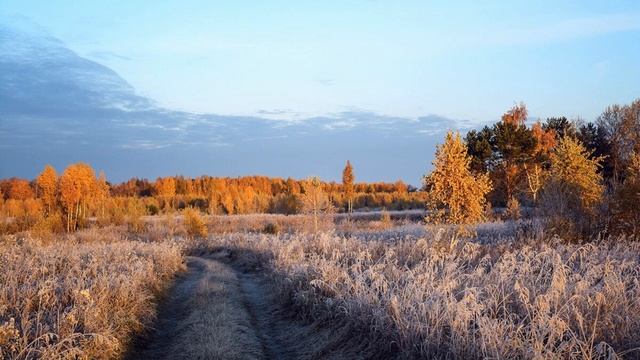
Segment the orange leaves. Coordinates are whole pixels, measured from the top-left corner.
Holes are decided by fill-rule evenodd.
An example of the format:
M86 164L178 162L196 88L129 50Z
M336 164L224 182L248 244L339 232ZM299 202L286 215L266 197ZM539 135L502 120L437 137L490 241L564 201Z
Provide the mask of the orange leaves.
M83 220L86 216L88 203L94 194L96 187L96 179L94 171L88 164L82 163L77 163L69 166L65 169L59 180L59 192L60 200L67 217L67 231L76 230L79 220Z
M176 192L176 182L174 178L170 177L160 178L157 179L154 187L157 195L163 198L169 198L175 196Z
M36 179L36 183L38 188L38 194L42 199L48 213L55 207L56 203L57 181L57 174L54 168L50 165L46 165L44 169L38 176Z
M54 223L60 220L61 213L66 219L66 227L67 231L75 230L89 215L96 201L104 201L109 194L109 188L103 173L98 181L96 178L94 171L88 164L78 163L68 166L59 178L52 166L46 165L42 172L35 178L33 186L37 200L34 196L31 184L26 180L18 179L11 179L7 181L0 181L0 187L6 191L11 200L1 208L3 214L15 217L18 223L28 225L20 229L25 230L35 223ZM12 231L20 230L16 228Z
M543 129L539 120L536 123L532 125L532 132L537 142L536 144L535 153L538 154L547 156L552 151L556 144L556 134L554 130L550 128L547 132Z
M84 163L76 163L78 164L73 164L66 168L60 178L59 185L60 199L66 207L71 207L88 198L91 194L96 180L94 171L90 166Z
M23 179L14 178L9 181L8 190L8 199L23 200L29 199L34 197L34 193L28 181Z
M525 104L521 102L520 104L515 105L508 111L502 116L502 121L507 124L511 124L517 126L525 125L524 124L528 116L528 112Z

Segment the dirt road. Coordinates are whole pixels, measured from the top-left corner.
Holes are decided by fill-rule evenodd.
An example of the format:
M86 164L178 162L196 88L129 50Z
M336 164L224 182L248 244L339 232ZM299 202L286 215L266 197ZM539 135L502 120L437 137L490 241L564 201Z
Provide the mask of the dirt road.
M178 278L167 299L159 308L159 317L149 337L141 342L138 347L130 352L128 358L134 359L283 359L358 358L357 349L351 348L348 354L343 350L347 329L340 331L324 329L316 325L302 323L294 319L281 306L266 279L259 274L244 272L234 268L228 261L228 253L218 252L205 257L187 257L188 272Z

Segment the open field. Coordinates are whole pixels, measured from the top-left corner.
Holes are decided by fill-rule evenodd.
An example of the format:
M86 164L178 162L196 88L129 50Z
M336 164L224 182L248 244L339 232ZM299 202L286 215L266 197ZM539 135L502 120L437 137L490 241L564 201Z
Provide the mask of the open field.
M527 358L574 357L582 358L607 357L615 352L635 357L639 343L638 333L640 322L638 298L639 286L638 243L606 243L582 245L556 244L550 239L529 242L521 239L484 245L437 233L417 239L400 239L363 241L324 234L318 237L300 236L231 235L211 238L208 246L234 249L240 260L260 267L261 271L271 273L277 290L298 315L331 326L336 323L351 327L353 335L369 346L371 353L387 358L458 357Z
M175 273L183 268L183 261L179 248L170 242L152 244L128 240L127 234L121 230L112 228L89 230L58 238L53 243L44 243L27 235L7 236L0 241L0 328L0 357L9 359L96 358L106 359L117 358L125 351L132 336L151 324L155 318L157 298L167 286Z
M3 237L0 259L4 271L0 276L0 350L5 358L158 358L345 358L422 358L426 357L503 358L562 358L637 357L640 344L640 244L619 237L582 244L569 243L544 232L538 220L502 221L477 225L473 236L459 236L453 228L420 224L399 216L393 220L367 218L352 222L328 221L320 234L308 232L302 217L254 215L226 219L227 231L215 231L221 219L208 218L209 236L202 238L190 237L181 219L149 218L141 232L129 233L125 227L94 228L43 241L26 234ZM262 231L266 222L292 229L273 234Z

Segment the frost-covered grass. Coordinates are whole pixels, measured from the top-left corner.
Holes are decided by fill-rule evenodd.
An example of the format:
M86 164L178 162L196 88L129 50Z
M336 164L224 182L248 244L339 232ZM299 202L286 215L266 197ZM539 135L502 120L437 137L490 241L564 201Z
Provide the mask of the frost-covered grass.
M404 238L397 229L385 230L365 239L327 234L318 236L298 234L275 236L255 234L231 234L213 237L200 244L200 248L224 247L234 250L240 261L272 274L283 300L296 310L298 316L321 322L330 326L349 327L376 353L386 357L403 358L445 357L536 358L589 358L614 355L638 358L640 342L640 243L616 239L583 245L565 243L556 238L549 238L533 224L498 223L482 225L479 230L484 239L463 239L446 230L428 229L420 233L413 227ZM487 241L490 235L501 241Z
M27 235L5 237L0 240L0 359L53 359L60 358L105 359L117 358L125 351L132 335L151 323L155 317L157 297L169 283L174 273L183 268L182 256L178 247L170 243L144 243L126 240L126 234L111 228L84 231L70 236L57 236L46 244Z
M0 247L0 358L117 358L124 352L133 334L140 332L154 320L158 296L183 265L183 252L198 254L221 248L229 249L236 264L267 274L284 305L295 316L333 329L352 344L361 343L362 356L390 358L555 358L640 357L640 243L621 239L609 239L583 244L569 243L545 233L539 222L530 220L485 223L476 226L471 237L460 237L454 229L423 224L398 217L386 220L378 218L339 220L319 234L308 233L304 217L248 215L241 218L209 220L209 236L205 239L193 239L178 218L156 218L134 234L125 233L124 227L85 230L69 236L56 236L43 243L26 235L5 237ZM265 225L274 221L287 230L274 235L262 233Z

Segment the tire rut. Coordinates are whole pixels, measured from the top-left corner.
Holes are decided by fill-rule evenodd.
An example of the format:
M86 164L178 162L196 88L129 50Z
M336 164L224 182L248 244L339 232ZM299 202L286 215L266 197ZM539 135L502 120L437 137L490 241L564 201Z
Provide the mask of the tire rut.
M204 257L187 257L188 271L177 278L166 300L158 307L158 317L148 336L137 343L125 358L134 359L280 359L359 358L357 352L346 355L343 351L345 334L294 320L283 307L265 276L236 269L230 264L228 252L220 251Z

